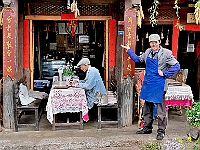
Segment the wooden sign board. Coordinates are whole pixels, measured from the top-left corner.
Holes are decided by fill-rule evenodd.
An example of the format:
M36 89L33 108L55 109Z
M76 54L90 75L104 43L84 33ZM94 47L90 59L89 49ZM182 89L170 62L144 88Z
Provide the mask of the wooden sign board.
M15 38L15 14L13 9L9 7L8 7L4 9L3 16L3 78L7 78L5 77L10 76L13 80L15 76L15 41L16 41Z
M135 51L136 45L136 30L137 26L136 19L136 10L134 8L130 8L125 11L124 22L124 45L128 45L133 49L131 50ZM124 53L124 75L125 79L129 74L132 77L134 77L135 71L134 73L135 68L135 64L133 60L131 60L131 59L126 52L125 50Z

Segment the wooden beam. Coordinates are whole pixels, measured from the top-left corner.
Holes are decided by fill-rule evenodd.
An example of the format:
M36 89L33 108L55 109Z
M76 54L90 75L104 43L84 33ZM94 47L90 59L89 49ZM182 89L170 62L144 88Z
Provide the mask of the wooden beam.
M109 46L109 41L108 37L109 39L108 34L109 21L107 19L106 21L106 88L108 91L108 79L109 81L108 74L109 70L107 69L109 69L108 65L109 61L108 63L108 58L109 52L108 54L109 48L108 50Z
M184 31L192 31L194 32L197 31L195 32L200 31L200 25L194 24L187 24L185 25L184 26Z
M30 20L61 20L61 16L52 16L38 15L28 15L30 16L25 16L25 19Z
M33 81L34 77L33 79L34 75L33 77L34 69L34 51L33 47L34 43L33 34L33 23L31 19L30 21L30 80L31 84L30 82L30 88L33 89Z
M61 20L61 16L52 16L38 15L28 15L30 16L25 16L25 19L32 20ZM77 17L77 20L108 20L112 19L112 16L81 16Z

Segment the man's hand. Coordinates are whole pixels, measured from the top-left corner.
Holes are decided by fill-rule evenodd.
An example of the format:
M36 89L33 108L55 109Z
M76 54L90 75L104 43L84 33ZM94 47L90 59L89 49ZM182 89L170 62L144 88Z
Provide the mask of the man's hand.
M163 72L160 70L158 70L158 74L161 76L164 76Z
M71 86L75 86L76 82L77 83L79 82L75 80L76 81L69 81L69 83Z
M127 45L125 46L126 45L121 45L121 47L127 49L127 50L131 48Z

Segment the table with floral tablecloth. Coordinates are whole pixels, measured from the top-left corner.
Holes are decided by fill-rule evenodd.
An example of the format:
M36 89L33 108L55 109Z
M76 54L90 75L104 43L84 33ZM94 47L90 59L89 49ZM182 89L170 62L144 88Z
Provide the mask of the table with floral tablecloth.
M88 109L86 97L84 89L80 88L71 87L64 89L66 88L55 88L53 86L50 92L46 108L47 112L47 118L52 125L53 121L53 114L71 112L78 112L82 111L82 117L84 121L88 121L89 120L88 113Z

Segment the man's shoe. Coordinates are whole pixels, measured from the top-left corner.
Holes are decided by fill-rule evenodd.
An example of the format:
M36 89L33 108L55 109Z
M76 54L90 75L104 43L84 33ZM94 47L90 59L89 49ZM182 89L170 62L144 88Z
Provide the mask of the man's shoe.
M147 129L143 128L143 129L136 132L136 134L151 134L152 132L152 130L151 129Z
M165 134L163 133L158 133L156 139L158 140L162 140L164 138Z

